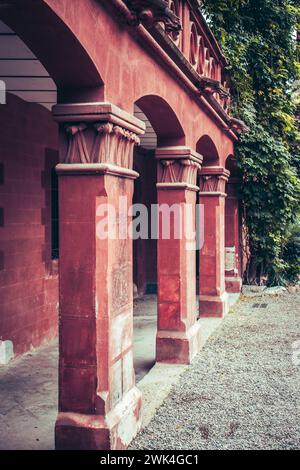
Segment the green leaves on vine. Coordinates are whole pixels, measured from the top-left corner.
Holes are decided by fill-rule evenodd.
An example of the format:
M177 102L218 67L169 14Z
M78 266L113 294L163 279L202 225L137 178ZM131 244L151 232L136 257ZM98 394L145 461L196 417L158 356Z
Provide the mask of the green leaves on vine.
M300 0L205 0L203 6L212 28L224 51L229 63L228 70L231 77L233 92L233 115L245 121L251 131L243 135L236 147L236 161L244 177L240 189L248 230L251 255L248 282L260 282L264 279L271 283L294 281L300 271L300 256L298 248L292 251L298 245L291 240L299 226L300 185L299 180L300 169L299 128L295 117L299 93L293 89L294 84L300 77L299 50L296 40L296 31L300 29Z

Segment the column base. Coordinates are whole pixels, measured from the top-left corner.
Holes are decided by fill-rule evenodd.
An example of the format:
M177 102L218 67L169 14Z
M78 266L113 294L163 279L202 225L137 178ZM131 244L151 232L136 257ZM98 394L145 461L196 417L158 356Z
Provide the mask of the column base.
M215 296L199 295L199 314L200 318L207 317L222 318L228 313L229 309L228 295L226 291L220 296Z
M108 413L106 417L99 415L90 415L68 412L62 412L58 414L55 429L55 446L56 450L122 450L126 449L141 427L141 392L135 387L124 395L123 399Z
M156 361L159 362L175 364L190 364L195 356L201 350L201 331L199 322L196 322L187 332L169 331L158 331L156 339Z
M225 277L225 283L226 291L229 293L239 293L241 292L242 284L242 280L240 277L226 276Z

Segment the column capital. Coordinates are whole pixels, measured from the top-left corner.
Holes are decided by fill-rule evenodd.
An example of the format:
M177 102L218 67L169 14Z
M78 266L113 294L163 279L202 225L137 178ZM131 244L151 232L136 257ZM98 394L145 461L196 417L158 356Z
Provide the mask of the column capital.
M118 168L132 170L133 160L133 148L140 143L139 135L143 134L145 130L145 124L137 118L114 105L110 103L98 103L81 103L59 104L54 106L52 111L54 119L60 124L61 136L65 142L62 153L61 160L61 164L73 165L77 165L76 170L78 173L78 164L87 165L96 165L95 171L101 173L102 166L105 174L107 171L106 166L109 165L114 173L118 174Z
M225 190L225 186L227 182L230 175L230 172L223 167L215 166L205 167L201 169L199 173L200 177L200 184L199 182L200 190L200 196L226 196Z
M201 155L189 147L183 146L175 146L173 147L161 147L156 150L156 158L158 161L158 180L157 187L161 189L186 189L198 191L197 180L197 174L200 169L203 158Z

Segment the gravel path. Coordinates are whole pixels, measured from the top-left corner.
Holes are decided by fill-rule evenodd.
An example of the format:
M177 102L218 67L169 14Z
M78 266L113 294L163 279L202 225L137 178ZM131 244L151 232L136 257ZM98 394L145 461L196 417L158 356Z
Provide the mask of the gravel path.
M145 430L137 437L131 446L132 449L164 449L168 450L189 449L300 449L300 341L298 347L299 353L297 366L297 354L293 353L293 343L300 340L300 294L287 294L277 297L243 298L233 309L213 336L208 341L192 366L188 368ZM268 303L266 308L253 308L254 303Z

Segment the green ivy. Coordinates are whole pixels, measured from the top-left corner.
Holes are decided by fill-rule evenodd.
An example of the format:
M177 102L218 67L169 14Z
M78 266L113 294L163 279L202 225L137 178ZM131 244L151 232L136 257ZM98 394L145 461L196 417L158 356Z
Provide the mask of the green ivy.
M269 284L284 283L295 280L300 273L300 252L295 243L291 242L292 225L298 227L300 198L300 169L299 130L295 116L298 95L293 88L293 84L300 78L299 49L296 40L296 31L300 29L300 0L204 0L203 7L209 22L226 55L229 65L226 70L231 78L233 93L232 114L245 121L251 131L243 134L236 148L236 162L243 176L240 188L246 223L251 255L246 274L247 282L258 283L265 281Z

